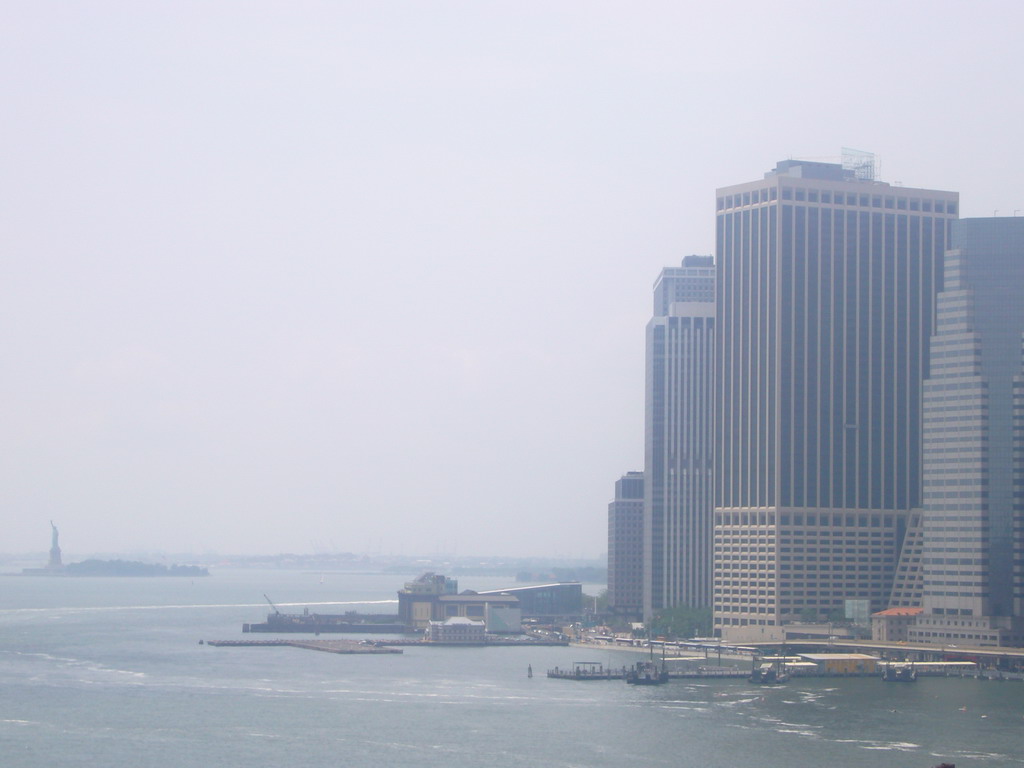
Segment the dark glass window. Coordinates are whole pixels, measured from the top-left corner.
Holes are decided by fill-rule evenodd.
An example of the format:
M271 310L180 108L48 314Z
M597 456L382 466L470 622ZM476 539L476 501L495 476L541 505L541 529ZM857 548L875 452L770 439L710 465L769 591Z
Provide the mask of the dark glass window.
M785 187L781 189L782 199L787 200L792 200L792 189Z
M790 477L792 505L801 506L806 504L804 475L806 466L805 445L808 430L805 425L806 375L809 362L807 358L808 347L807 340L806 315L809 300L807 294L809 287L807 276L807 218L808 208L799 205L795 210L793 249L793 294L794 300L787 313L791 314L793 327L791 338L793 350L792 366L793 370L789 389L785 392L781 417L784 422L789 421L792 425L791 441L793 458Z
M778 256L778 283L780 291L777 307L769 310L778 313L778 327L782 339L793 340L794 308L796 303L794 295L794 246L793 206L783 204L780 223L782 251ZM770 420L778 423L779 432L777 439L784 445L791 445L792 425L790 415L792 396L793 375L795 370L795 344L784 343L779 345L778 358L774 363L778 372L778 390L779 406L773 401L769 403L769 413L774 413L775 408L781 406L780 418ZM770 460L777 463L776 471L781 479L781 484L777 491L780 506L792 506L791 466L792 462L791 453L787 451L777 453L773 451L769 454ZM771 356L777 345L768 343L768 351ZM773 472L768 472L769 485L773 484ZM768 399L773 400L771 391Z

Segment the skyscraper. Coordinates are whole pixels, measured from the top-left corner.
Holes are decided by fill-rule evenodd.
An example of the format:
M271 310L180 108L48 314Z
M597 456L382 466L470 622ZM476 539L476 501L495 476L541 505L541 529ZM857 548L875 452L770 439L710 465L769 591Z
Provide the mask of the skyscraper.
M1024 452L1024 368L1021 349L1024 336L1024 217L959 220L952 227L952 248L945 256L945 282L937 301L936 332L931 341L930 370L924 387L923 540L921 563L922 613L908 631L908 640L995 645L1024 644Z
M664 269L654 286L654 316L647 326L646 341L645 487L644 504L644 617L649 618L655 611L679 605L708 608L711 602L712 558L712 462L711 437L714 371L714 262L712 256L686 256L680 267Z
M820 620L844 609L846 600L869 601L873 611L886 607L909 515L921 505L921 385L927 366L935 296L942 284L941 262L958 209L957 193L889 186L875 180L869 162L850 168L837 164L789 160L781 162L761 180L720 189L717 194L717 320L715 432L715 623L726 637L777 637L779 624L800 619Z
M635 618L641 616L643 597L643 524L644 476L643 472L629 472L615 482L615 498L608 506L608 606L613 614Z

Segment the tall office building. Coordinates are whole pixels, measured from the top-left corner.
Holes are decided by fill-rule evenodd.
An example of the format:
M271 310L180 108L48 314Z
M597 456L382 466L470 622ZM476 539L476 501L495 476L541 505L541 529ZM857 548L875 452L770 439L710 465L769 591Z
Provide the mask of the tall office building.
M611 612L622 617L639 618L642 612L643 584L643 524L644 478L643 472L629 472L615 482L615 496L608 508L608 607Z
M845 610L848 600L867 601L875 612L886 607L911 511L921 507L921 388L927 366L935 297L942 284L942 259L959 206L957 193L891 186L875 180L869 155L845 165L790 160L781 162L761 180L720 189L717 194L717 322L715 432L715 623L724 636L736 638L778 637L780 624L800 620L821 620Z
M715 268L712 256L686 256L680 267L664 269L654 286L654 315L646 329L645 493L644 500L644 618L662 609L682 605L709 607L711 603L712 565L712 432Z
M931 339L930 369L924 388L924 501L921 581L923 588L922 613L908 631L908 640L994 645L1024 644L1024 452L1024 368L1021 349L1024 336L1024 217L959 220L952 227L952 248L945 256L945 282L937 302L935 335Z

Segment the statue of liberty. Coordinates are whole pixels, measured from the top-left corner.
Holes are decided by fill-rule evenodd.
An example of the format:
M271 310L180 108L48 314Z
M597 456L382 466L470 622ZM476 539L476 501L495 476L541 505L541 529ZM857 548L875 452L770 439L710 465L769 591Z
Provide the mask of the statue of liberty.
M62 568L61 551L58 542L59 532L52 520L50 522L52 531L51 540L51 546L49 556L48 568L55 569Z

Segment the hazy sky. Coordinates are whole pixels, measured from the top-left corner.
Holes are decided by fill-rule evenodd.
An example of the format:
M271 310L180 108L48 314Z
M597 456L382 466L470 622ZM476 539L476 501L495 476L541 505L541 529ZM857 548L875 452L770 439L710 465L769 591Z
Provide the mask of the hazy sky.
M364 552L596 556L606 549L606 510L618 475L643 466L643 341L654 279L688 253L712 253L714 188L758 178L783 158L837 159L842 145L877 152L884 181L960 191L963 216L1024 214L1020 4L1011 2L712 3L646 2L7 2L0 3L0 349L4 372L0 382L0 552L44 551L51 518L60 526L64 551Z

